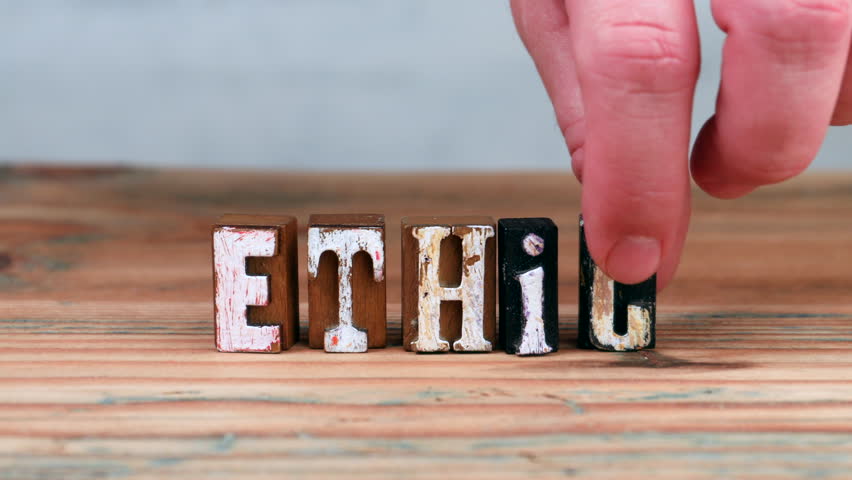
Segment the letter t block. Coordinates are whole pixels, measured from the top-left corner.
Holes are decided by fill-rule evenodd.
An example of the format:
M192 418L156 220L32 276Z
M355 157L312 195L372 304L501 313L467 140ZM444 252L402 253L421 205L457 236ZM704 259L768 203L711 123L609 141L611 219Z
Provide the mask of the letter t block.
M386 345L385 223L383 215L365 214L327 214L310 216L308 235L309 345L313 348L324 348L326 352L351 353L365 352L368 348L380 348Z

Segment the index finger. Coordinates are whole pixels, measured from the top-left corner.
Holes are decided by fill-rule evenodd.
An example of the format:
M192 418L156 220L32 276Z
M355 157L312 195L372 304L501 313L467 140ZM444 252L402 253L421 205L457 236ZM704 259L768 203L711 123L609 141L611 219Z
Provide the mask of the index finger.
M688 226L690 210L690 187L688 165L690 127L693 93L698 74L700 52L693 0L600 0L596 1L567 0L574 53L587 121L583 178L583 211L590 254L609 276L622 283L638 283L658 272L659 289L668 282L676 270Z

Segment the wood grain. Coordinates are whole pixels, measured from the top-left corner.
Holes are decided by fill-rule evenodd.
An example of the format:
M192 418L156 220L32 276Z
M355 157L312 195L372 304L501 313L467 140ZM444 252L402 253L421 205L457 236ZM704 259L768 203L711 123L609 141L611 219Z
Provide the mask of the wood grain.
M693 222L681 269L673 284L658 296L656 350L614 353L576 350L578 189L570 175L319 175L228 172L12 167L0 173L0 478L329 478L441 478L462 473L470 478L632 477L646 472L659 479L794 478L847 479L852 468L852 211L852 175L811 176L757 192L745 199L723 203L696 192ZM296 215L303 227L310 213L383 211L387 218L389 348L362 355L328 355L299 344L281 355L228 355L213 350L209 226L225 211ZM550 216L559 225L561 350L543 357L520 358L503 354L422 356L401 349L400 308L399 221L402 216L454 213L511 217ZM301 289L302 332L306 333L307 289ZM300 262L299 277L306 286L306 265ZM307 228L300 227L299 242L304 245Z

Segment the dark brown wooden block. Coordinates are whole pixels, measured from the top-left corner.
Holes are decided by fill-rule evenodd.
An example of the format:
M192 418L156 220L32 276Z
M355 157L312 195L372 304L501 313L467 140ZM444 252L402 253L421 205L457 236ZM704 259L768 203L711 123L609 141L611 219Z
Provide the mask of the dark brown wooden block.
M420 352L466 351L483 352L491 351L496 340L496 277L495 266L496 244L494 219L486 216L462 217L407 217L402 220L402 313L403 343L405 349Z
M386 346L385 222L383 215L365 214L325 214L310 216L308 236L309 343L312 348L323 348L329 352L363 352L370 348L380 348Z
M556 351L559 343L558 300L558 229L550 218L511 218L498 220L499 322L499 336L501 346L507 353L521 355L540 355Z
M297 226L295 217L228 214L221 217L213 228L214 317L217 349L224 352L279 352L290 347L298 340L299 330L298 319Z
M633 285L622 284L614 281L597 267L588 250L585 237L584 222L580 217L580 268L579 291L578 345L581 348L609 351L631 351L654 348L655 344L656 281L656 275L641 283Z

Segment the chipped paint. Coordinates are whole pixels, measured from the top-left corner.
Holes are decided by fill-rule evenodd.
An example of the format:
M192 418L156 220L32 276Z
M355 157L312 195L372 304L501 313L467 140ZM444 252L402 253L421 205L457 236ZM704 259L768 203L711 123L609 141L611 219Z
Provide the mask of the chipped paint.
M543 311L544 299L543 287L544 283L544 271L542 267L538 267L515 277L521 285L521 291L525 323L520 344L517 349L517 355L521 356L530 355L541 355L551 352L552 348L547 344L544 329ZM541 246L543 250L543 240Z
M381 228L350 228L346 229L321 227L311 227L308 233L308 272L311 277L316 278L318 274L320 258L324 252L331 251L338 256L338 293L339 299L338 326L325 331L324 348L326 352L346 352L355 353L367 351L368 341L367 332L356 328L353 323L352 310L352 268L353 256L360 251L367 252L372 260L374 281L381 282L384 278L384 242Z
M522 242L523 250L529 255L533 257L540 255L544 250L544 240L538 235L534 233L530 233L526 236L525 236Z
M440 337L440 303L443 295L445 300L453 300L456 294L456 289L445 289L440 285L438 271L441 241L452 233L449 227L433 226L431 227L417 227L412 229L412 235L419 240L418 253L419 273L418 278L419 282L417 302L417 339L411 343L413 350L419 352L447 352L450 348L449 342Z
M279 326L248 326L247 321L247 306L266 306L269 302L269 279L265 276L250 276L245 272L246 257L272 257L277 249L277 233L275 228L263 228L251 229L228 227L219 227L213 234L215 297L216 348L223 352L276 352L280 350L281 332Z
M452 348L456 351L492 351L492 344L484 338L484 301L485 251L487 239L494 236L494 228L490 225L479 226L450 227L438 226L420 226L412 229L412 235L419 241L418 250L419 276L417 316L418 334L417 339L411 343L413 350L419 352L444 352L450 349L449 342L440 337L440 306L442 301L462 301L462 327L461 337L453 343ZM439 276L440 252L441 241L450 235L461 237L463 270L461 282L458 287L445 287L440 284Z
M637 305L628 305L627 311L628 317L628 327L626 335L618 335L614 330L614 281L605 274L601 269L594 267L594 278L592 288L592 302L591 335L592 341L602 347L620 351L628 351L641 349L647 347L651 340L651 328L650 313L648 309Z

